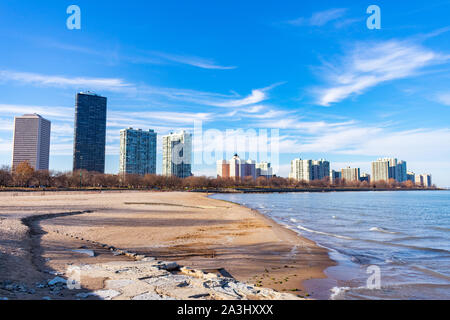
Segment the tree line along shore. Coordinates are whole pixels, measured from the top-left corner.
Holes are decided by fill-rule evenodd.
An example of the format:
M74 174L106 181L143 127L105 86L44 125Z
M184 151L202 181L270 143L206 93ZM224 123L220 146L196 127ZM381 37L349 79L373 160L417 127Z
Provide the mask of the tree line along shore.
M71 172L36 171L25 161L12 170L8 167L0 167L0 190L8 190L27 189L31 190L92 189L123 189L182 190L221 192L279 192L302 191L345 191L396 190L439 190L435 185L430 188L415 185L412 181L408 181L400 183L392 179L388 181L378 181L369 183L365 181L347 181L340 179L332 182L327 178L322 180L304 181L274 176L270 178L260 177L255 180L251 177L239 179L204 177L206 176L193 176L185 178L149 174L144 176L131 174L105 174L83 170Z

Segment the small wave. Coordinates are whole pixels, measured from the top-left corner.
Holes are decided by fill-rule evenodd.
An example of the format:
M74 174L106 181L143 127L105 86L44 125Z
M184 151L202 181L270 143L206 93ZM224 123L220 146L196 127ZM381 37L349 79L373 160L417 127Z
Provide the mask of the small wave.
M370 228L370 231L385 233L390 234L398 234L398 232L390 231L384 228L380 227L374 227Z
M332 287L334 288L330 289L331 293L330 299L332 300L336 300L336 299L340 298L340 295L343 295L348 291L352 289L349 287Z
M297 223L299 221L297 219L293 218L291 218L290 221L294 223Z
M298 225L297 228L308 232L324 235L333 237L341 239L350 240L355 240L352 238L348 237L334 234L318 231L307 228L300 225Z
M390 242L382 241L367 239L359 239L362 241L379 244L381 245L399 247L405 248L422 251L427 251L434 252L450 254L450 251L444 249L427 247L423 247L398 243L394 243Z
M444 279L448 281L450 281L450 276L448 276L446 275L424 267L418 266L412 266L412 269L416 270L428 275L435 277L435 278Z
M449 228L434 226L435 227L431 227L429 228L437 230L439 231L443 231L450 232L450 228Z

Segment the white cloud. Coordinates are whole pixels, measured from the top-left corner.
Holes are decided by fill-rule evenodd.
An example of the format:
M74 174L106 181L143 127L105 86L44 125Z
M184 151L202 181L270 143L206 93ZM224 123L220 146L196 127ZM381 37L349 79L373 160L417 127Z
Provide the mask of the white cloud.
M314 13L310 18L301 17L294 20L288 21L289 24L296 26L322 26L327 24L328 22L336 20L344 16L347 10L348 9L342 8L334 8L336 9L331 9Z
M443 94L438 94L436 97L436 99L438 102L447 106L450 106L450 93L441 93Z
M55 119L64 120L68 120L72 121L74 117L74 110L73 108L54 106L48 106L26 105L4 104L0 104L0 114L12 116L12 120L14 116L19 116L23 114L29 114L36 113L50 120Z
M131 84L125 82L121 79L115 78L97 78L73 77L47 75L25 72L19 72L3 70L0 73L0 81L15 81L21 83L43 86L58 87L65 87L88 88L96 90L120 91L129 90L136 90Z
M148 112L144 111L140 112L123 112L113 111L108 114L108 120L113 121L120 122L132 120L145 121L151 121L161 123L161 120L164 124L175 123L183 123L181 124L192 123L196 120L209 121L216 115L211 113L203 113L181 112L174 112L160 111Z
M329 63L323 67L324 77L328 83L325 87L317 89L318 99L318 104L324 106L328 106L334 103L339 102L353 95L360 95L368 89L384 82L410 77L416 74L421 68L435 64L442 63L448 60L449 58L418 45L411 43L392 40L390 41L374 43L360 43L339 62L337 67L335 63Z
M244 98L240 99L233 100L221 102L210 102L210 104L215 106L222 107L238 107L250 105L258 103L264 101L267 97L266 93L262 90L254 89L256 90L252 90L252 93L248 96Z
M151 52L155 55L161 58L178 63L185 64L200 68L207 69L212 69L225 70L234 69L238 67L232 66L222 66L217 64L212 60L198 57L182 55L178 55L160 52Z

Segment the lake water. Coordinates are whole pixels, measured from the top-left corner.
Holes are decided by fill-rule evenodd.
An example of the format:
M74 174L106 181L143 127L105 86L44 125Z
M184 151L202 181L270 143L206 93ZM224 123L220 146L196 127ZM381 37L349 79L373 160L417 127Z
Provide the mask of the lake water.
M338 266L326 269L328 280L315 280L305 285L321 289L321 294L315 298L330 299L450 299L450 191L394 191L392 192L344 192L322 193L279 193L257 194L215 194L213 198L231 201L255 209L304 236L330 249L330 257L338 262Z

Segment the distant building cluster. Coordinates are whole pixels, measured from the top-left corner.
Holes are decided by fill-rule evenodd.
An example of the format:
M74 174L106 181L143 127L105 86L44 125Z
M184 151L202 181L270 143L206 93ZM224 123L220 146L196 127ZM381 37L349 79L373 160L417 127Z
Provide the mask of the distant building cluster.
M309 181L328 179L333 183L338 181L355 182L376 182L383 181L388 182L392 180L402 183L408 180L419 186L432 187L432 181L431 174L417 174L407 171L407 165L406 161L400 160L400 161L395 158L383 158L372 162L372 174L365 173L361 173L360 168L353 168L349 167L338 170L330 169L330 162L323 159L319 160L309 160L295 159L291 161L291 166L289 178L301 181L311 182Z
M107 112L107 98L91 92L81 92L76 94L75 105L74 137L73 148L73 171L84 170L104 173L105 169L106 126ZM329 161L323 159L317 160L311 160L298 158L291 161L289 178L301 181L329 180L334 183L340 180L348 182L374 182L383 181L388 182L393 180L401 183L410 181L416 185L427 187L432 187L432 179L431 174L416 174L407 170L407 165L406 161L389 158L383 158L372 162L371 175L367 173L361 173L360 168L347 167L340 170L331 170ZM15 117L12 160L13 171L20 163L27 161L36 170L49 170L50 138L51 122L36 114L26 114L19 117ZM156 174L157 144L157 133L153 130L147 130L128 128L120 131L120 143L119 174L135 174L139 175ZM167 176L174 176L182 178L192 176L192 134L185 131L162 136L162 175ZM258 163L254 160L243 160L236 154L229 160L221 160L217 162L217 176L224 178L242 179L247 178L255 179L259 177L272 178L274 174L271 164L267 162Z
M272 168L270 163L266 162L257 163L253 160L242 160L236 153L229 161L225 160L221 160L217 161L217 177L224 178L240 179L249 178L256 179L259 177L264 177L269 178L273 176Z

